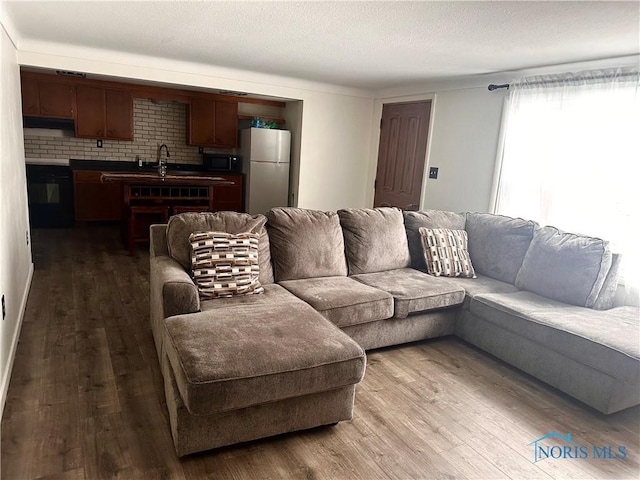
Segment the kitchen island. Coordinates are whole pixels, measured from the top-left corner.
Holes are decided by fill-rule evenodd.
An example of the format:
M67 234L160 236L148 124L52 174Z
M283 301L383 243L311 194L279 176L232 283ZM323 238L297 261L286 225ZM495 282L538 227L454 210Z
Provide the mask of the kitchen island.
M110 183L121 184L123 188L123 206L151 204L156 205L165 205L175 213L177 208L183 211L189 207L197 207L193 211L207 210L211 211L224 210L242 211L242 175L218 175L192 172L168 173L163 177L153 172L101 172L101 179L102 183Z
M134 253L135 244L141 242L149 242L149 226L154 223L162 223L167 221L170 215L191 211L195 212L225 210L242 211L242 175L218 175L201 172L181 171L162 176L153 171L141 172L102 172L101 182L122 185L122 234L130 254Z
M135 162L71 160L70 165L73 172L75 201L75 222L116 221L121 223L123 240L131 253L135 243L148 241L148 228L151 223L164 222L171 215L188 211L217 211L222 210L243 211L243 176L239 174L220 174L209 172L201 165L169 164L166 176L161 178L155 165L138 166Z

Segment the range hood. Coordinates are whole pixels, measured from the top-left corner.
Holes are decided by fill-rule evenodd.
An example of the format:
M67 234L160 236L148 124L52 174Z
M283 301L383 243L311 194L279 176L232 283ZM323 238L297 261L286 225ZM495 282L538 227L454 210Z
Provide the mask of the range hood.
M37 117L32 117L25 116L23 119L23 128L41 128L45 129L68 130L74 131L75 129L74 120L70 119L61 119Z

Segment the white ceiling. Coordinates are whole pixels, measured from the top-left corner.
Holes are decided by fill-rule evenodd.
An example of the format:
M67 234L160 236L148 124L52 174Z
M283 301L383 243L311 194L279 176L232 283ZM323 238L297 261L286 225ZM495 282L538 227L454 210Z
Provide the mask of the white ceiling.
M154 1L28 2L4 1L4 8L16 32L19 49L36 40L111 50L267 73L353 87L376 89L413 84L431 80L638 54L640 50L640 2L563 2L522 1L502 2L285 2Z

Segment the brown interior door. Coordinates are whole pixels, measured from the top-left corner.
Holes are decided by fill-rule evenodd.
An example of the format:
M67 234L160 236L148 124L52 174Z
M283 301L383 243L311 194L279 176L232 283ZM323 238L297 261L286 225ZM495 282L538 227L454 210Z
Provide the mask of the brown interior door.
M395 206L407 210L419 210L422 182L424 171L431 105L431 101L409 103L387 104L383 106L374 202L374 206Z

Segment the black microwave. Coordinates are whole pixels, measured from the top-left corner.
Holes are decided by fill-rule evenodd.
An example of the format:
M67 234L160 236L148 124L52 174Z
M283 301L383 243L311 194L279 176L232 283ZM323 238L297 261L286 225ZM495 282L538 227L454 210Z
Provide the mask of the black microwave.
M208 171L223 173L242 173L242 166L241 157L233 155L217 154L203 154L203 164Z

